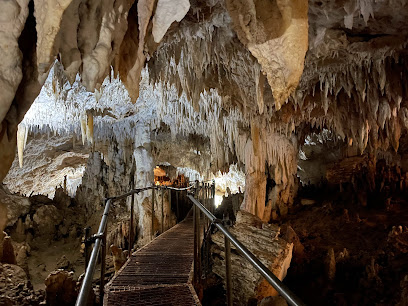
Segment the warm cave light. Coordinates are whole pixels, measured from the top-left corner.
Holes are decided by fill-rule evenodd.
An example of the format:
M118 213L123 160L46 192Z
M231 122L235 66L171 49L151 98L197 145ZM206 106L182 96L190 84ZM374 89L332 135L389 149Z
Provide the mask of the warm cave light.
M223 196L217 195L215 195L215 207L219 207L217 206L221 205L223 198Z

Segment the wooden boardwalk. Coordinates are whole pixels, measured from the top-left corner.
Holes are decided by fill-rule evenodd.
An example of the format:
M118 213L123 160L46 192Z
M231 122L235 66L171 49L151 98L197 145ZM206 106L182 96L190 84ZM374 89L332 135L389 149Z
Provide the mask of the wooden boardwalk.
M104 305L178 305L201 305L192 285L193 273L193 245L194 241L193 226L193 221L192 217L187 217L184 221L173 227L133 254L113 278L105 287Z

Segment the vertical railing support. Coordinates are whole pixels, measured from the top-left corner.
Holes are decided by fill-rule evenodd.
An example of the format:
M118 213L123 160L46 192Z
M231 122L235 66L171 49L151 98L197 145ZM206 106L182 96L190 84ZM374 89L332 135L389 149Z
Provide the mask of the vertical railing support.
M176 196L176 215L177 223L178 223L180 218L179 209L179 192L177 191L175 192Z
M105 281L106 261L106 228L103 234L101 249L101 264L100 287L99 296L100 300L100 305L103 305L104 289Z
M198 227L197 220L196 215L197 217L197 213L198 207L197 209L195 205L193 205L193 218L194 238L194 247L193 245L194 251L194 285L196 286L198 283L198 246L197 248L198 242L197 237Z
M132 252L133 246L133 228L134 210L134 194L132 194L131 197L131 203L130 220L129 239L129 249L128 256L130 257ZM131 190L133 190L134 186L134 183L132 178L131 186Z
M154 234L154 220L155 212L154 208L155 200L155 187L153 187L152 192L152 207L151 211L152 209L151 225L151 236L153 240Z
M206 188L206 184L204 183L202 183L201 196L201 201L203 204L205 208L205 198ZM203 233L205 236L206 230L206 223L205 216L203 216L203 220L202 224L203 228ZM201 216L201 212L200 210L200 214Z
M215 180L213 180L212 187L212 197L211 208L210 210L213 214L215 210Z
M89 253L89 248L90 242L89 242L91 227L86 227L85 230L85 235L84 239L85 251L84 249L85 255L85 272L88 266L90 254Z
M197 243L197 279L198 283L200 282L202 273L201 272L201 243L200 224L201 210L197 208L196 209L196 220L197 228L196 232L197 238L196 237Z
M164 231L164 191L162 186L161 191L161 235Z
M230 242L226 236L224 236L225 246L225 257L226 275L225 280L226 284L227 304L228 306L232 306L233 305L232 296L232 288L231 269L231 251Z
M169 215L171 211L171 198L172 200L171 193L171 189L168 189L168 203L169 201L168 210L166 216L167 220L169 220L168 223L168 228L165 230L168 230L171 226L169 218Z

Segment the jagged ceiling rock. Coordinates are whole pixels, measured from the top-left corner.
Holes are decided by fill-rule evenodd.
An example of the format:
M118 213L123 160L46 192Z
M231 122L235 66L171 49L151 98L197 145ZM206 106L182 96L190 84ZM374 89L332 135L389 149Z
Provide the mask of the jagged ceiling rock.
M190 4L189 0L180 0L176 1L172 0L158 0L157 6L153 20L153 25L152 32L154 40L157 44L161 41L171 24L175 21L180 22L184 17L190 8Z
M155 0L141 0L130 10L128 18L129 27L127 32L120 47L120 51L115 61L117 66L118 72L129 92L129 94L133 102L135 102L139 95L139 87L141 72L146 60L145 47L146 34L153 12L154 6L156 2Z
M72 0L34 0L34 13L36 20L37 42L37 61L39 76L39 82L43 83L47 77L49 68L54 59L55 54L54 45L55 41L60 29L62 17L67 7L71 4Z
M0 86L3 91L0 103L0 123L5 119L6 123L1 126L1 144L13 144L16 138L17 126L38 94L57 55L65 67L68 80L72 83L75 79L76 73L80 70L83 84L89 92L99 89L118 53L124 54L125 64L118 67L129 90L131 98L137 101L141 71L146 59L145 51L146 35L149 24L149 33L151 37L151 17L157 1L139 1L134 5L134 0L123 0L119 1L109 0L88 0L84 2L77 0L37 0L32 2L26 1L3 1L4 9L0 17L2 38L1 43L5 45L1 50L4 60L0 65L2 76ZM135 33L140 34L136 49L131 42ZM169 17L158 14L155 19L157 24L167 24L160 19ZM2 156L11 156L8 148L1 146ZM11 163L10 159L4 159L4 169L8 169ZM129 60L126 56L130 53L137 53ZM128 31L128 21L135 18ZM126 32L129 33L122 47L122 42ZM132 14L128 16L129 10L133 6ZM20 73L23 66L24 74ZM3 173L0 180L3 181ZM177 19L182 18L181 14Z
M17 89L22 77L21 64L22 66L22 54L19 48L18 41L25 24L29 11L28 6L29 0L22 0L18 1L0 1L0 55L1 59L0 66L0 89L1 93L0 100L0 122L2 122L7 113L14 98Z
M78 36L79 40L79 47L83 56L83 65L82 76L84 85L89 91L93 91L95 88L99 88L105 78L109 73L111 64L115 56L119 49L127 29L127 19L129 10L135 0L124 0L120 1L108 0L102 1L96 0L91 2L86 8L85 15L81 19ZM95 19L101 23L95 24ZM81 5L80 9L85 7Z
M2 34L19 46L21 53L13 51L12 67L24 67L20 83L18 68L8 75L4 94L5 102L0 107L4 117L1 127L1 154L0 181L9 167L16 138L17 125L40 90L44 77L56 58L63 64L66 78L56 77L49 92L65 105L65 110L75 106L75 93L81 92L80 97L93 108L79 107L86 112L88 129L98 133L100 119L117 117L115 107L129 110L122 114L110 133L104 133L102 137L113 134L120 139L133 135L141 159L150 149L146 144L153 126L160 126L160 120L170 127L171 135L203 135L210 140L212 170L225 169L232 163L244 164L250 193L255 184L249 182L260 181L265 195L254 194L247 199L247 210L266 220L271 209L280 203L290 205L295 186L297 146L311 130L328 129L359 152L385 150L401 151L400 140L406 133L408 118L407 80L408 70L408 54L406 50L408 33L408 11L406 1L372 0L322 1L211 0L170 1L148 0L102 0L36 0L21 6L30 12L19 11L23 28L13 23L13 36L7 31ZM107 88L103 80L110 70L110 64L130 93L125 99L103 93ZM147 124L126 119L139 111L139 107L151 110L152 120ZM267 179L273 179L279 187L269 193ZM140 89L141 97L133 110L127 105L138 98ZM78 132L80 119L75 114L76 125L74 129ZM270 201L268 208L262 208L261 202ZM90 91L98 90L93 94L85 93L84 88ZM14 100L6 95L16 92ZM54 15L48 14L58 4ZM139 85L141 79L149 84ZM147 71L142 74L147 60ZM4 16L5 24L11 21Z
M276 109L280 109L282 105L296 88L298 84L303 71L305 55L308 48L308 0L267 1L269 0L227 0L226 3L227 8L233 21L234 28L240 40L251 52L258 61L262 67L263 73L266 74L274 96ZM260 104L260 113L263 113L263 103ZM260 81L262 86L263 76L260 75ZM260 97L257 99L264 99Z
M174 167L179 168L189 168L197 171L200 173L206 174L210 167L211 156L209 139L196 135L192 135L189 137L184 137L181 135L177 135L176 139L172 139L171 134L165 131L157 131L152 138L152 154L155 165L158 165L168 163Z

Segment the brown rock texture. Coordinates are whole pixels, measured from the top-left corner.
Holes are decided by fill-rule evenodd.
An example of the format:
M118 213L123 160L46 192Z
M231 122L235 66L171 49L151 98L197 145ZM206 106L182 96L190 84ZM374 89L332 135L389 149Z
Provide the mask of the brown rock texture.
M2 244L2 255L1 262L4 263L15 265L17 264L16 258L13 245L12 246L12 242L11 237L7 236L5 237L4 238Z
M76 281L73 279L72 272L69 272L61 270L53 271L45 280L46 292L46 299L47 305L53 306L64 305L74 305L77 295L76 286Z
M110 249L113 257L114 268L115 270L115 274L117 273L126 261L126 258L122 249L114 245L111 245Z
M279 233L279 227L275 225L263 223L260 219L251 214L242 211L238 211L236 219L236 223L233 227L229 228L230 232L241 242L267 267L281 280L286 276L287 269L289 268L292 257L293 244L286 241L278 237ZM234 304L241 305L246 305L250 298L255 298L259 301L268 296L276 296L277 292L266 281L246 260L239 255L231 244L231 254L232 276ZM214 260L213 272L224 278L225 277L224 250L224 237L219 231L212 236L212 239L215 244L212 249Z
M13 305L30 306L35 306L39 305L43 300L43 296L38 292L34 292L26 274L22 268L18 266L9 264L4 264L0 263L0 304L9 306L7 305L15 306Z
M260 64L262 68L262 72L267 75L268 81L271 87L276 107L278 111L298 85L301 76L303 72L305 56L308 49L308 1L304 0L291 0L279 1L257 0L227 0L226 4L233 21L234 29L237 33L240 40L250 51Z

